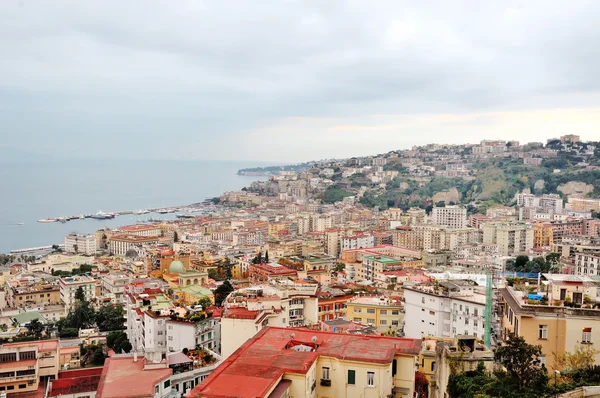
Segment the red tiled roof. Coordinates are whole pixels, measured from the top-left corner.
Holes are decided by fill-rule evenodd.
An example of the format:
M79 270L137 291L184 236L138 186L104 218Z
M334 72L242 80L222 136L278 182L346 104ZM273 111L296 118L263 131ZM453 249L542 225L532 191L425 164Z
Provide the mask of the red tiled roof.
M148 370L144 370L144 365L145 359L141 358L135 363L132 357L125 357L119 358L111 357L106 359L97 392L97 398L130 398L153 397L155 385L172 375L172 369L166 368Z
M234 396L239 398L265 396L275 385L284 373L305 374L319 356L326 356L353 361L380 363L384 364L392 361L395 354L418 355L422 340L379 336L355 335L314 331L301 329L269 328L264 329L238 349L216 369L199 385L188 393L187 397L204 397L217 398ZM286 348L292 341L290 333L294 333L294 342L312 345L312 337L316 335L318 348L311 352L299 352Z

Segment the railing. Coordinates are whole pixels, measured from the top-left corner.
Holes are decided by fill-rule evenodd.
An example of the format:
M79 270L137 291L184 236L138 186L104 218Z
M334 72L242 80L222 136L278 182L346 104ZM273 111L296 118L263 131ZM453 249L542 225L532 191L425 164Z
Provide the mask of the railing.
M12 381L25 380L33 378L35 379L38 376L35 374L32 374L28 375L15 376L5 377L0 377L0 381L5 382Z

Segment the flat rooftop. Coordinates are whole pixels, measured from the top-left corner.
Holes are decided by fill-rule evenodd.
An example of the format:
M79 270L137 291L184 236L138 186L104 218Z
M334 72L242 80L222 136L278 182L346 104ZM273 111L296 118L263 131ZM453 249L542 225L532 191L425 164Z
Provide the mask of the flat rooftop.
M166 368L148 370L144 370L145 358L139 358L137 362L134 362L133 357L111 357L106 359L100 379L99 386L97 393L97 398L132 398L153 397L155 385L172 375L172 369Z
M270 327L264 329L237 350L205 379L202 383L188 393L187 397L225 397L234 396L240 398L266 396L269 391L274 388L285 373L305 374L320 356L339 358L344 360L385 364L391 362L396 354L418 355L421 347L421 340L379 336L369 336L322 332L300 329L291 329ZM289 347L303 345L317 347L310 351L297 351Z

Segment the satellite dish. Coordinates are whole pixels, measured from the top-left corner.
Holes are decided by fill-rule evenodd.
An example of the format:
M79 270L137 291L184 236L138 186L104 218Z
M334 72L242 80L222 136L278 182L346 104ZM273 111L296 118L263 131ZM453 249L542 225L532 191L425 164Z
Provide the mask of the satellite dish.
M316 336L312 336L311 340L312 342L316 342L317 341L317 337Z
M294 339L295 337L295 333L291 333L290 336L291 339Z

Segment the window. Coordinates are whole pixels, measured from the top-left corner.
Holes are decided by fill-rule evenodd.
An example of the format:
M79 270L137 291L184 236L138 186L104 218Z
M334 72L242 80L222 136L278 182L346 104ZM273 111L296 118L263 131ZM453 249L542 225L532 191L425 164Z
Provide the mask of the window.
M351 385L355 385L355 378L356 378L355 374L355 370L348 370L348 384Z
M465 325L468 325L469 323L469 322L468 318L465 318Z
M478 323L477 320L474 320L473 324L474 328L477 328L478 327Z
M163 335L163 331L158 331L157 334L159 335Z
M24 389L28 386L25 384L20 384L19 387L19 389Z
M541 366L546 367L546 356L544 355L538 357L540 367Z
M353 321L356 322L362 322L362 318L355 317L354 319L353 317Z
M322 370L322 379L326 380L330 380L330 368L326 367L323 367Z
M459 307L459 310L462 311L463 309L462 303Z
M541 339L547 339L548 328L547 325L539 325L538 338Z
M171 341L173 340L173 336L168 336L168 340Z
M156 385L155 388L155 394L158 394L159 392L159 385Z
M375 312L375 309L367 309L367 313L372 314L376 313Z
M380 315L387 315L387 310L381 310L380 313Z
M170 380L166 380L163 384L163 388L165 389L169 387L170 387Z
M392 310L392 315L399 315L399 311L397 310Z
M582 343L589 344L591 343L591 338L592 328L583 328L582 337Z
M323 311L321 306L318 307L318 312L322 312Z
M436 367L436 363L437 362L433 361L431 363L431 371L435 371Z
M433 311L429 311L430 316L431 315L435 315L435 312Z
M369 324L373 324L375 323L375 319L367 319L367 323Z
M375 379L374 380L375 373L373 372L367 372L367 385L369 386L373 386L376 384L374 383Z
M356 313L361 313L362 311L362 309L360 308L355 308L354 311Z
M393 320L392 323L393 326L397 326L399 325L399 321L395 320Z
M380 320L380 324L383 325L387 325L387 320Z
M477 318L478 314L478 309L476 308L474 308L474 316L476 316Z
M425 297L422 297L421 301L423 305L424 303L425 305Z
M468 306L465 306L465 309L466 315L469 315L469 312L470 310Z

